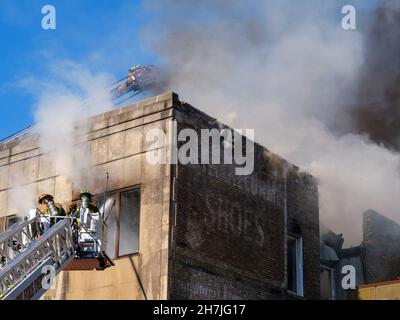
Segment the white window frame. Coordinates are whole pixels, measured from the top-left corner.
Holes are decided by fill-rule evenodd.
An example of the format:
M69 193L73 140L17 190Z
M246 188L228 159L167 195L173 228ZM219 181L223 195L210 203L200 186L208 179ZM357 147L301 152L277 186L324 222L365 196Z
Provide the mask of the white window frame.
M295 248L296 250L296 284L297 292L291 291L293 290L288 290L290 293L303 297L304 295L303 270L303 241L302 237L299 237L288 235L288 239L295 240L296 244Z

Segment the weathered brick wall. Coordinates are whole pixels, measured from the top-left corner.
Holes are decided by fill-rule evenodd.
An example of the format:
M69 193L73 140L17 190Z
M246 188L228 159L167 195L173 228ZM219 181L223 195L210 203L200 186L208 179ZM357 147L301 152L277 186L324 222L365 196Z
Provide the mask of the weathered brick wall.
M299 172L296 168L292 167L289 171L287 177L287 201L288 223L288 233L302 237L303 243L303 272L304 296L309 299L319 299L320 295L320 259L319 252L320 248L319 239L319 214L318 191L316 182L314 178L307 174Z
M169 288L171 299L249 299L290 298L285 292L285 223L286 201L287 205L289 230L296 222L300 227L301 234L304 238L304 262L305 298L319 298L319 243L317 190L314 180L308 175L298 175L296 169L289 169L288 186L285 191L285 174L288 168L293 168L287 162L273 155L259 145L255 145L255 168L253 174L246 176L236 176L234 165L177 165L175 187L174 191L176 204L175 211L175 223L172 241ZM183 104L174 115L178 121L178 130L185 128L192 128L198 131L205 128L221 128L221 124L188 105ZM285 202L286 193L290 194Z

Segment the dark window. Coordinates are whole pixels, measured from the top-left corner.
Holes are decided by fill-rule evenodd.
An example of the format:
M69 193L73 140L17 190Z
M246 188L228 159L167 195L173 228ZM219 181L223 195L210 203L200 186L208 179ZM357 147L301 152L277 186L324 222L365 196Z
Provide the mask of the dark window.
M21 219L16 216L17 215L7 216L7 221L6 228L8 228L17 223L21 220Z
M140 189L130 189L121 191L109 193L107 197L105 215L107 227L107 241L106 254L112 259L125 255L137 253L139 248L139 228L140 206ZM102 207L104 199L100 194L96 199L96 204L100 207L100 211L103 211Z
M322 300L331 300L335 299L334 280L334 273L332 269L321 267L320 276L321 297Z
M288 239L288 248L287 246L288 254L288 271L287 269L288 277L288 289L294 292L296 292L297 291L296 272L297 271L295 265L296 267L296 240L294 239Z
M302 258L302 239L295 237L289 237L287 244L287 266L288 286L288 290L299 295L303 295L303 281Z
M19 219L16 215L12 215L10 216L1 217L0 220L0 232L2 232L13 225L14 224L20 221L20 217Z
M119 256L125 255L133 253L138 252L139 228L140 195L139 190L130 190L132 191L122 192L121 195L121 207L119 221L120 219L119 240Z

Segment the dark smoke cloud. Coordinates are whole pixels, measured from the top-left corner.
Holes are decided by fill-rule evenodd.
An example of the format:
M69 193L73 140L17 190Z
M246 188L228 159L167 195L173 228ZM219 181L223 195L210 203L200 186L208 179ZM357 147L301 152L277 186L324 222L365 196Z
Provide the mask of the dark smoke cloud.
M367 134L370 139L389 148L400 151L400 6L395 7L394 2L388 2L375 9L371 26L367 29L365 50L365 60L360 73L359 86L357 94L358 104L352 111L352 115L356 132Z
M146 0L145 4L152 17L143 33L143 43L150 44L161 61L162 72L167 75L165 90L177 91L180 97L234 128L254 128L258 142L317 177L319 181L321 221L337 232L343 232L346 244L360 244L362 213L371 207L400 222L399 210L400 204L399 153L372 141L374 130L362 127L360 107L353 107L384 101L388 123L394 105L387 102L397 100L396 91L386 89L395 86L398 67L397 47L392 42L398 32L393 13L385 24L368 30L359 24L357 32L342 30L340 23L341 1L321 0L290 1L286 0L211 1L177 0ZM379 46L375 48L374 38L379 38ZM353 1L357 8L364 1ZM393 142L392 132L385 136ZM365 15L357 19L365 22Z

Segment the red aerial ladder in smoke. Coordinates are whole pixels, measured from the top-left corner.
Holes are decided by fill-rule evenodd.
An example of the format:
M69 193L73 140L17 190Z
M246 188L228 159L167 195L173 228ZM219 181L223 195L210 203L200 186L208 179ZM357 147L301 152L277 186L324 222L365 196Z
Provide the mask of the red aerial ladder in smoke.
M158 81L160 74L159 70L156 66L152 65L142 66L137 65L129 69L128 76L114 83L111 88L111 95L113 100L117 100L122 97L124 97L124 99L116 102L119 104L125 101L151 87Z
M129 74L125 77L118 81L112 84L109 90L111 94L111 98L115 105L119 105L133 97L155 86L159 82L160 78L160 71L156 66L152 65L148 65L144 66L137 65L129 69ZM5 143L12 140L22 137L29 133L36 125L34 124L0 141L0 143Z

